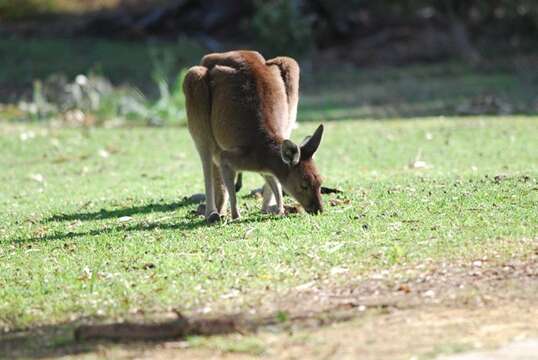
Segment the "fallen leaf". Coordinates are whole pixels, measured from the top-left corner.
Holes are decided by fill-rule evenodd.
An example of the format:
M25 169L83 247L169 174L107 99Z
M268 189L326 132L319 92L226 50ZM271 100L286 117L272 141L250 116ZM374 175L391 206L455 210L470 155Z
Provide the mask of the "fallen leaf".
M388 225L388 226L391 230L395 231L399 230L402 226L402 223L400 222L395 222Z
M409 163L408 166L411 169L421 169L430 168L431 166L427 163L425 161L421 160L422 156L422 149L419 149L417 154L414 160Z
M349 270L347 268L341 267L333 267L332 269L331 267L330 273L331 275L335 275L347 273Z
M349 199L330 199L329 201L329 205L334 206L346 205L351 203L351 200Z
M31 174L29 177L30 179L40 183L44 182L44 177L43 175L38 173L39 174Z
M284 208L285 214L293 214L300 213L304 210L302 208L299 204L295 204L293 205L284 205Z
M99 156L106 159L107 158L111 155L110 154L107 150L103 149L102 149L98 151Z
M147 263L143 265L142 268L143 269L145 270L152 269L156 268L156 265L152 263Z
M105 151L106 151L110 154L115 154L120 152L119 148L118 148L113 145L109 144L108 146L107 144Z
M420 160L417 160L410 162L409 165L408 165L410 169L423 169L428 168L431 166L424 161Z
M68 157L63 155L60 155L60 156L53 160L52 161L53 163L58 164L63 163L74 159L72 157Z
M87 267L85 267L82 272L82 273L78 278L78 280L85 281L91 279L92 275L93 275L91 270Z
M502 175L496 175L494 178L494 182L498 184L499 183L502 181L507 179L507 177L508 176L500 174Z
M236 289L232 289L231 291L225 294L221 295L221 299L228 299L235 298L240 295L240 291Z
M431 289L429 290L428 290L422 294L424 296L422 297L426 297L433 298L435 295L435 291Z
M315 286L316 284L316 282L315 281L311 281L306 283L305 283L301 285L295 287L297 288L294 288L298 291L304 291L309 289Z
M253 227L249 228L245 231L245 232L243 236L243 239L249 238L252 233L253 233L254 229Z
M20 140L23 141L27 141L27 140L35 138L36 134L32 131L25 131L20 134Z
M164 343L163 346L166 349L186 349L190 347L190 343L187 341L170 341Z
M79 220L77 220L73 222L68 225L69 230L70 229L73 229L81 225L83 223Z

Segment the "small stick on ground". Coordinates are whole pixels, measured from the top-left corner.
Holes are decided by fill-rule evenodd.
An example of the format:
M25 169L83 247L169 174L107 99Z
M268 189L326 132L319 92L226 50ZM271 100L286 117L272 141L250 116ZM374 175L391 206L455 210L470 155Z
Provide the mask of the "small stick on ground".
M78 327L75 331L75 337L76 341L93 340L131 341L176 339L194 335L202 335L206 336L232 333L239 332L240 321L240 317L225 317L210 319L189 319L178 313L178 318L173 320L151 324L131 323L119 323L96 325L83 325Z

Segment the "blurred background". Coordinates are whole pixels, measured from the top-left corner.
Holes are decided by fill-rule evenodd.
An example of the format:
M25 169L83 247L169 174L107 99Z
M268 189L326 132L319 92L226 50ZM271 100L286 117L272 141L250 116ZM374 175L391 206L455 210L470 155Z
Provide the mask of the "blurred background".
M196 63L204 53L241 48L257 49L267 58L278 55L293 56L300 61L302 68L302 95L298 120L306 121L487 114L535 114L538 110L538 0L351 0L347 1L307 0L0 0L0 121L41 121L62 126L164 125L185 123L185 116L181 81L186 69Z

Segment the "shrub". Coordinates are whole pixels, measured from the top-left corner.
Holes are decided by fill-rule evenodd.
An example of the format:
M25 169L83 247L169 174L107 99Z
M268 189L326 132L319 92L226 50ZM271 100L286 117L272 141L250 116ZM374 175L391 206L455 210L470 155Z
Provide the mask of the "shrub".
M24 115L24 119L33 121L60 120L66 125L83 126L101 125L106 122L132 120L155 126L172 123L185 123L186 119L184 98L181 85L187 70L182 70L170 87L165 78L155 73L154 79L159 89L159 98L154 101L147 100L142 93L135 88L129 87L114 87L107 78L93 74L78 74L73 81L68 81L64 75L53 75L43 82L38 80L35 81L31 100L19 102L19 108Z
M295 0L282 0L262 1L258 0L255 4L255 13L251 21L251 26L255 39L261 50L269 56L283 55L287 55L299 57L306 55L313 47L313 38L311 26L312 22L311 18L301 12L301 1Z
M15 5L15 1L11 0L0 0L0 19L15 20L38 14L44 13L50 9L53 1L51 0L17 0Z

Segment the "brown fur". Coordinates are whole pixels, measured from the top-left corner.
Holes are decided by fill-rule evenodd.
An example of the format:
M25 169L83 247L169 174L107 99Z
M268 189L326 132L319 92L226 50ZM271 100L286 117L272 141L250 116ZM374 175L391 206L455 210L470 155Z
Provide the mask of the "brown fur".
M254 171L262 174L277 198L278 212L282 212L281 193L280 183L309 210L316 212L321 210L321 200L318 195L320 183L318 174L310 154L296 166L289 166L283 161L281 150L284 140L289 138L295 120L298 100L299 66L292 58L280 57L266 61L259 53L251 51L234 51L225 53L209 54L202 59L201 64L190 69L185 79L184 86L187 108L188 126L203 163L207 199L206 216L211 222L222 213L222 200L226 198L224 184L230 198L232 217L237 218L239 214L236 204L235 193L230 189L237 171ZM306 190L305 180L309 184ZM321 138L321 132L316 147Z

